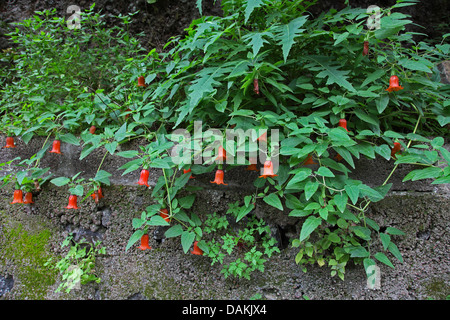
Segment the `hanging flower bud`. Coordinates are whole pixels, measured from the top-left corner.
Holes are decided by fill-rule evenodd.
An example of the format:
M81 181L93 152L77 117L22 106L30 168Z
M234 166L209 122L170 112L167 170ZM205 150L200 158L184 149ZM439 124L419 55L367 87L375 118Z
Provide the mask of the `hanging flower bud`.
M193 251L192 249L191 254L198 255L203 255L203 251L198 247L198 241L195 241L193 247Z
M149 245L149 238L148 234L144 234L141 238L141 243L139 247L139 249L143 250L152 249Z
M52 151L51 149L50 153L54 153L61 154L60 148L61 142L58 140L54 140L52 147Z
M127 120L129 118L130 114L131 113L129 113L125 115L125 120ZM128 109L127 107L126 112L131 112L132 111L129 107Z
M77 196L75 195L70 195L69 198L68 206L65 208L70 209L79 209L79 207L77 207Z
M183 168L183 172L184 174L189 173L191 172L191 168L187 169L188 170L184 169ZM189 178L190 179L195 179L195 177L191 175Z
M12 137L7 137L6 140L6 146L5 144L4 148L14 148L16 147L14 142L14 138Z
M363 57L364 56L368 55L369 51L369 43L368 41L364 41L363 53Z
M26 204L30 204L34 203L32 199L32 194L31 192L27 192L25 195L25 198L23 203Z
M258 79L256 78L254 79L253 80L254 89L253 89L256 95L259 95L260 92L259 89Z
M145 83L145 77L143 76L139 76L138 79L138 86L141 87L146 87L147 85Z
M161 209L159 213L160 213L160 215L166 222L170 223L170 217L169 219L168 209L164 208L162 209Z
M403 87L399 85L399 78L397 76L393 75L392 77L391 75L389 82L389 87L385 90L389 92L395 91L399 91L399 90L403 89Z
M226 153L225 149L221 146L219 146L218 153L218 157L217 155L216 161L220 161L225 162L226 158Z
M148 187L150 187L148 183L149 175L149 171L147 169L143 169L140 174L140 177L138 183L140 185L144 185Z
M224 176L224 171L220 169L219 168L216 172L215 176L215 180L214 181L210 181L211 183L215 183L219 185L221 184L225 185L229 185L227 184L225 184L223 180Z
M401 144L398 142L394 142L394 146L391 150L391 156L393 159L397 159L396 158L395 154L399 152L401 149Z
M303 165L312 165L317 163L315 162L314 162L312 157L310 153L307 158L304 162Z
M273 171L273 164L271 160L267 160L266 162L265 160L263 171L263 175L259 176L261 178L273 177L277 176Z
M96 128L94 125L92 125L89 130L89 131L91 134L95 134Z
M14 191L13 200L11 203L12 204L19 203L23 203L23 194L22 190L19 189Z
M102 193L102 189L100 186L97 191L96 191L90 196L94 199L95 203L98 203L99 199L103 198L104 197Z

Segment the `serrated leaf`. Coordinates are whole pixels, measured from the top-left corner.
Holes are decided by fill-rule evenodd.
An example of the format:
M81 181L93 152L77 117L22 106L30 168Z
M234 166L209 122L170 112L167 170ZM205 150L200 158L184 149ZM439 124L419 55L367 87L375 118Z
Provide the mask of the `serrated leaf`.
M404 235L406 234L402 231L394 227L387 227L385 231L385 232L390 234L393 235Z
M325 177L335 177L335 176L330 169L327 168L322 166L323 167L321 167L317 170L317 174Z
M305 199L308 201L314 194L317 190L319 186L319 183L316 181L308 181L305 186L304 190L305 194Z
M253 11L258 7L259 7L264 4L264 1L262 0L247 0L246 3L244 11L244 16L245 20L244 23L247 23L248 20Z
M63 142L72 144L78 146L80 144L79 139L76 138L73 134L69 133L68 133L61 136L60 135L60 140Z
M392 242L390 242L388 246L388 250L402 263L403 263L403 259L401 254L397 246Z
M384 249L385 251L388 247L391 241L391 239L389 235L384 233L380 233L380 238Z
M182 234L183 230L182 226L178 224L169 228L164 234L166 238L176 237Z
M94 181L100 182L105 184L109 186L110 184L110 182L109 177L113 175L104 170L99 170L96 175L94 179Z
M307 16L302 16L293 20L287 24L277 28L277 38L279 39L278 44L282 46L283 58L286 63L288 56L293 44L295 43L295 39L298 35L306 29L300 29L307 20Z
M50 182L54 184L59 187L59 186L63 186L69 183L70 181L70 179L66 177L57 177L59 178L52 179Z
M184 253L188 253L187 252L193 243L195 239L195 233L191 231L183 231L181 235L181 242Z

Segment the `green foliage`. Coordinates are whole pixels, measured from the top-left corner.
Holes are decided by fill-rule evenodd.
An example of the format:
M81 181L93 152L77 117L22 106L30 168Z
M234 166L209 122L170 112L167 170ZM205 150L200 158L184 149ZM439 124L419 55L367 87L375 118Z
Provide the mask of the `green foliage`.
M120 23L109 29L104 28L103 16L94 13L94 6L82 14L81 29L68 30L62 18L55 17L52 11L38 12L9 33L18 48L4 53L1 58L7 67L0 70L8 78L1 83L1 128L4 133L19 136L27 143L36 134L48 136L41 151L18 164L23 167L17 175L6 176L4 183L14 182L20 187L37 179L49 179L44 168L40 168L40 161L50 144L49 137L53 135L65 143L82 146L81 160L100 148L105 155L94 177L89 178L90 193L101 184L109 184L110 173L100 169L107 154L131 159L120 168L124 175L146 167L162 171L151 193L156 202L131 221L134 229L126 248L130 249L150 227L169 225L157 214L161 208L168 208L170 225L165 234L167 238L179 237L183 251L187 253L195 240L212 262L223 264L223 275L249 278L252 271L264 269L264 261L278 250L263 222L253 219L253 203L263 203L298 219L301 224L300 234L291 244L300 250L294 260L304 268L308 264L329 265L332 274L343 279L348 262L362 263L366 269L377 261L394 268L392 257L403 263L400 251L393 241L402 232L389 226L381 233L381 227L367 216L368 206L385 198L392 185L389 180L399 166L412 166L404 181L431 179L433 184L449 183L450 154L443 146L450 121L449 86L441 83L437 63L448 58L450 46L443 42L435 44L414 41L413 33L405 31L405 26L412 22L407 15L395 11L398 6L413 5L415 1L401 1L381 11L380 28L367 29L367 9L347 7L341 11L331 10L315 18L307 10L318 1L264 1L222 0L223 17L204 16L191 22L184 37L171 37L160 54L154 49L145 54L138 41L126 32L132 16L118 16ZM173 129L182 129L193 137L195 120L201 120L202 128L279 130L280 144L267 140L271 157L279 156L279 166L275 176L254 179L254 190L231 206L225 217L212 212L194 212L196 187L189 185L190 174L198 175L224 167L232 171L238 164L207 163L191 165L193 158L206 151L218 138L191 141L191 147L198 152L175 164L169 152L179 141ZM369 182L349 178L360 158L392 164L392 169L380 186L368 186ZM80 186L84 181L75 177L53 177L52 182L57 185L70 185L82 194ZM134 139L145 139L149 143L136 150L120 151L120 144ZM250 152L250 141L226 143L227 152L234 155L238 148ZM387 91L390 75L398 76L403 90L391 92ZM384 250L373 252L370 244L379 239ZM137 87L135 83L138 76L145 76L146 87ZM96 125L100 132L94 135L86 132L89 125ZM363 55L363 41L369 41L369 54ZM401 151L391 154L395 141L401 144ZM339 126L339 119L347 120L348 130ZM304 164L310 155L315 165ZM195 3L200 12L202 0ZM193 173L180 173L189 167Z
M62 281L56 291L58 292L64 289L67 294L73 289L82 284L86 284L93 281L98 283L102 280L95 274L95 260L98 255L106 253L106 249L101 246L101 242L99 241L94 244L87 242L83 239L78 242L72 242L74 236L70 235L63 241L61 247L71 246L65 257L54 264L52 257L44 264L51 269L58 269L62 277Z

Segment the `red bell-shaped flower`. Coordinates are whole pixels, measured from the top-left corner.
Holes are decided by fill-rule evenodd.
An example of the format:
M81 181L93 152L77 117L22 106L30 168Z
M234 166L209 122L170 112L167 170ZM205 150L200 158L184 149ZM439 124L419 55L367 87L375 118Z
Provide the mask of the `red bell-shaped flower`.
M12 137L7 137L6 140L6 146L5 144L4 148L14 148L16 147L14 143L14 138Z
M193 247L193 251L192 249L191 254L198 255L203 255L203 251L198 247L198 241L195 241Z
M149 238L148 234L144 234L141 238L141 243L139 247L139 249L143 250L152 249L150 245L149 244Z
M218 155L216 159L216 161L220 161L225 162L226 160L226 153L225 149L221 146L219 146L218 151Z
M211 183L215 183L219 185L221 184L225 185L229 185L227 184L225 184L223 180L224 176L224 171L220 169L219 168L216 172L215 176L215 180L214 181L210 181Z
M14 191L13 200L11 203L12 204L19 203L23 203L23 194L22 190L19 189Z
M347 124L347 120L345 119L340 119L339 122L338 126L341 127L343 127L348 133Z
M75 195L70 195L69 198L68 206L65 208L70 209L79 209L79 207L77 207L77 196Z
M168 209L164 208L160 210L159 214L166 222L170 223L170 217L169 219Z
M26 204L30 204L34 203L32 199L32 192L28 192L25 194L25 198L23 203Z
M150 187L148 183L149 175L149 171L147 169L143 169L140 174L140 177L138 183L140 185L144 185L148 187Z
M147 85L145 83L145 77L143 76L139 76L138 79L138 86L141 87L146 87Z
M102 189L100 186L97 191L96 191L90 196L94 199L95 203L98 203L99 199L103 198L104 197L102 193Z
M316 161L315 163L310 153L307 158L304 162L303 165L311 165L316 164Z
M263 175L259 176L261 178L273 177L277 176L273 171L273 164L271 160L267 160L266 162L265 160L263 171Z
M397 76L393 75L392 77L391 75L389 82L389 87L385 90L389 92L395 91L399 91L399 90L403 89L403 87L399 85L399 78Z
M183 172L184 174L189 173L191 172L191 168L187 169L183 169ZM195 177L191 175L189 178L190 179L195 179Z
M264 142L268 143L267 142L267 131L265 132L260 136L257 138L257 141Z
M60 148L61 144L60 140L54 140L54 141L52 145L52 151L51 149L50 153L54 153L61 154Z
M95 134L96 128L94 125L92 125L89 130L89 131L91 134Z
M369 51L369 43L368 41L364 41L363 48L363 56L364 56L368 55Z
M399 152L401 149L401 144L398 142L394 142L394 146L391 150L391 156L393 159L397 159L396 158L395 154Z
M256 95L259 95L260 91L259 90L259 85L258 80L256 77L253 81L254 88L253 89Z

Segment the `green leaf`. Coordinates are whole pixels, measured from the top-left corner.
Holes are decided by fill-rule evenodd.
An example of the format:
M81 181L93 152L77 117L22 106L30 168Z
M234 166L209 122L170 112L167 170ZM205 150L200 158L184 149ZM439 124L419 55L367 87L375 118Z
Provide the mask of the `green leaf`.
M388 250L402 263L403 263L403 259L401 254L397 246L392 242L390 242L388 246Z
M385 75L386 71L383 69L378 69L372 73L368 75L361 85L361 87L364 87L376 80L379 79Z
M301 233L300 231L300 236L299 240L302 241L306 239L322 222L322 219L319 217L309 216L305 221L302 226Z
M281 201L276 193L271 193L263 198L264 202L280 210L281 211L283 211L283 207Z
M65 177L57 177L59 178L52 179L50 182L54 184L59 187L62 186L66 185L67 184L71 181L69 178Z
M358 200L359 196L359 188L358 186L350 185L346 185L344 188L348 196L354 205L355 205Z
M182 208L187 209L191 208L194 202L196 195L194 194L192 194L185 197L179 199L179 203Z
M154 215L154 217L153 215L149 221L147 221L147 225L152 226L167 226L171 224L168 222L162 217L158 215Z
M352 229L352 230L355 234L356 235L362 239L367 241L371 240L371 231L367 227L359 226L354 226L350 228Z
M113 141L113 142L105 144L105 149L112 155L114 155L114 153L117 147L118 143L117 141Z
M323 167L321 167L317 170L317 174L325 177L335 177L335 176L332 172L332 171L327 168L322 166Z
M110 182L109 177L113 175L104 170L99 170L96 175L94 179L94 181L100 182L105 184L109 186L110 184Z
M125 251L129 251L127 250L135 243L144 235L144 231L139 229L134 232L130 238L127 244Z
M177 224L169 228L165 233L165 237L167 238L176 237L182 234L183 233L183 229L181 225Z
M139 155L139 151L137 150L126 150L128 151L123 151L116 154L118 156L126 158L133 158Z
M343 213L347 205L348 199L348 195L345 193L339 193L341 194L336 194L333 199L339 211Z
M252 12L258 7L259 7L264 4L264 1L262 0L247 0L246 3L244 11L244 19L245 17L244 23L248 23L247 22Z
M69 133L68 133L61 136L60 135L60 140L63 142L72 144L78 146L80 143L79 139L76 138L73 134Z
M309 177L312 172L313 171L309 168L300 168L291 179L288 183L286 187L286 189L290 189L288 188L295 186L295 184L304 180Z
M429 67L427 67L427 64L423 62L420 62L412 60L405 58L403 58L398 61L398 65L399 65L407 69L409 69L415 71L423 71L427 73L430 73L431 71Z
M282 46L283 58L286 63L288 56L293 44L295 43L295 39L298 35L306 29L300 29L301 26L303 26L307 19L306 15L297 18L285 25L281 26L277 28L277 38L280 39L278 43Z
M393 265L384 253L380 252L377 253L373 256L379 261L394 269L395 269Z
M263 47L264 43L268 43L268 41L263 38L266 34L266 36L270 34L271 35L270 33L266 32L261 33L259 32L253 32L245 35L243 38L244 41L249 41L248 44L252 48L253 52L253 57L256 57L262 47ZM249 65L245 64L241 66L246 67ZM245 63L246 61L243 62Z
M385 231L387 233L393 235L404 235L406 234L402 231L394 227L387 227Z
M305 199L308 201L314 194L317 190L319 186L319 183L316 181L308 181L305 186L304 190L305 194Z
M380 233L380 237L384 250L388 250L387 249L391 241L391 239L389 235L384 233Z
M327 78L326 85L330 85L335 83L341 87L348 90L352 92L356 92L355 88L353 87L351 83L347 80L349 71L345 70L339 70L340 64L336 63L338 62L333 63L329 56L306 56L305 58L312 61L312 64L304 66L314 71L321 71L315 77L322 78Z
M191 231L183 231L181 235L181 242L184 253L188 253L187 252L193 243L195 239L195 233Z

